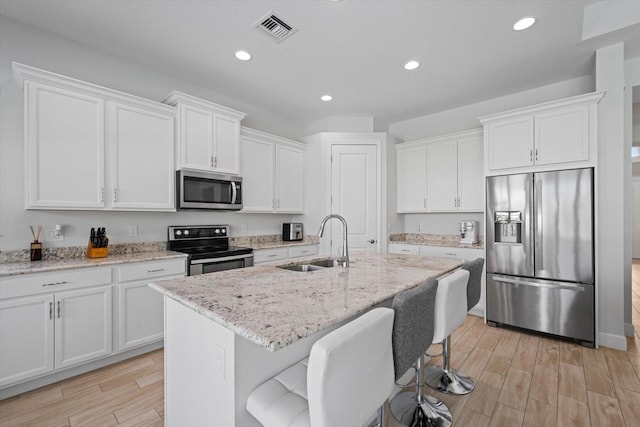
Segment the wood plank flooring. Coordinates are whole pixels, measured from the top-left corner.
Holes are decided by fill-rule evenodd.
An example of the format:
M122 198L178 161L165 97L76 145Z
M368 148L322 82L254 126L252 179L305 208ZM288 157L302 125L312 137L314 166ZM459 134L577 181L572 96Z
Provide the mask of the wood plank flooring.
M634 260L632 302L635 337L628 339L628 351L622 352L606 348L590 349L566 342L484 325L481 318L468 315L464 324L453 333L452 365L473 377L477 388L467 396L447 396L425 387L426 392L443 400L452 412L455 426L594 426L640 426L640 260ZM26 426L163 426L163 350L154 352L20 395L0 402L0 427ZM387 419L385 425L395 427L400 426L392 419ZM440 358L433 358L428 364L440 363Z

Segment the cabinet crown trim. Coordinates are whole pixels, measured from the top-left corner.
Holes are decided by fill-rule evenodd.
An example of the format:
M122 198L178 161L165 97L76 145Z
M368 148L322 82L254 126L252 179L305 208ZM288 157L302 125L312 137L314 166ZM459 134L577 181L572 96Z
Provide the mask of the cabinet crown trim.
M488 115L482 116L478 118L483 124L502 119L522 115L530 114L554 108L584 104L597 104L603 98L607 91L600 91L543 103Z
M241 126L241 136L251 138L257 139L263 141L267 141L276 144L281 144L291 145L300 148L304 148L305 144L304 143L268 133L266 132L253 129L243 126Z
M477 128L471 130L442 135L404 142L396 144L396 149L403 149L421 145L428 143L443 141L449 141L455 139L460 139L476 137L483 137L483 128Z
M208 109L221 114L224 114L240 121L246 116L246 113L209 101L178 91L173 91L161 102L175 107L178 104L183 104Z
M12 71L15 81L22 86L25 80L71 90L92 96L96 96L106 101L113 101L125 104L141 107L147 107L151 106L157 110L166 112L175 115L176 110L175 107L127 93L59 74L15 62L12 62Z

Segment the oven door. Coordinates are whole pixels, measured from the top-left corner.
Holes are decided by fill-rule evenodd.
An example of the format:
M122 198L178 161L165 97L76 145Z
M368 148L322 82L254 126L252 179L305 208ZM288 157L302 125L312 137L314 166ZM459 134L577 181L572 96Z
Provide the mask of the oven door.
M250 267L253 266L253 254L245 254L243 255L239 255L224 257L190 261L188 275L190 276L203 274L240 268Z

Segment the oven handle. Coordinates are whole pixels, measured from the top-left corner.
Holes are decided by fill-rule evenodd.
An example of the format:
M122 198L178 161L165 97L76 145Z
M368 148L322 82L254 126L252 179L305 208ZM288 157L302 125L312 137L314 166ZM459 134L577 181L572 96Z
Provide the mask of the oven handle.
M229 261L243 259L251 259L254 257L253 254L245 254L243 255L237 255L225 257L213 258L208 259L194 260L190 261L190 264L193 265L209 263Z

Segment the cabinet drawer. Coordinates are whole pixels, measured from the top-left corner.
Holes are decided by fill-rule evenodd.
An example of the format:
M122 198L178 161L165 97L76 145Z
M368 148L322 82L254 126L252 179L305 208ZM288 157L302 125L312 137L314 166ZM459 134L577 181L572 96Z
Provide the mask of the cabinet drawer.
M309 245L307 246L297 246L289 248L289 256L290 258L310 256L316 255L318 252L318 245Z
M0 281L0 299L18 297L32 295L41 293L56 292L93 286L109 284L112 282L111 268L92 268L88 269L68 270L64 271L28 274L17 277L12 276L8 277L3 277Z
M395 244L391 243L389 246L389 253L396 254L401 254L420 255L420 247L415 245L401 244Z
M184 275L186 270L186 259L177 259L175 260L136 263L118 268L118 282L124 282L149 279L165 276L178 275Z
M483 249L463 248L434 246L422 246L420 249L420 255L425 256L429 256L447 258L467 260L472 260L478 257L483 257Z
M256 264L275 261L287 259L288 257L288 250L285 246L284 248L268 249L263 249L254 251L254 263Z

